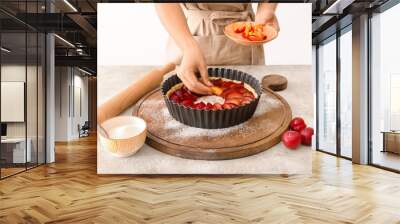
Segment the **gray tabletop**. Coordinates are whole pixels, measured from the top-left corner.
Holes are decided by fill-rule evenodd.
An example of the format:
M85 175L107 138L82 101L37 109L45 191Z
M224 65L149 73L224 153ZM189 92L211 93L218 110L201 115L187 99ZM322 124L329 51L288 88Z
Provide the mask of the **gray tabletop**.
M243 158L230 160L214 161L193 160L180 158L168 155L158 151L147 145L143 146L138 153L130 157L124 158L118 158L113 156L99 144L97 148L97 157L98 161L97 168L99 174L282 174L311 173L311 168L312 156L310 147L301 146L296 150L289 150L280 143L265 151L255 155ZM291 107L293 116L300 116L304 118L309 126L313 126L313 83L311 66L307 65L284 65L280 66L223 66L244 71L260 79L265 75L273 73L284 75L288 80L288 89L277 93L286 99ZM98 105L100 105L156 66L99 66L97 82L98 84ZM128 115L132 115L132 108L130 108L122 114Z

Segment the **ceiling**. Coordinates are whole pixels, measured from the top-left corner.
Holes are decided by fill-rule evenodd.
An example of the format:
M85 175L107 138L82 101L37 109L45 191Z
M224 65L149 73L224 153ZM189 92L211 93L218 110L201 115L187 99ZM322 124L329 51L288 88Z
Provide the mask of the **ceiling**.
M56 64L60 65L85 66L95 72L96 68L97 46L96 40L97 34L97 3L138 2L150 2L148 1L128 1L106 0L47 0L47 5L45 0L1 0L0 5L0 19L2 31L15 33L23 31L27 28L41 32L55 32L60 38L56 38ZM312 20L313 44L336 32L338 21L342 19L341 26L346 26L346 20L351 24L352 17L382 4L388 0L285 0L270 0L270 2L312 3ZM61 39L63 39L72 44L67 43Z
M33 35L29 35L29 32L37 33L50 32L57 34L55 38L55 43L56 65L69 66L78 66L94 74L96 73L97 43L96 44L97 11L97 3L100 1L90 0L70 0L66 1L62 0L32 0L0 0L0 21L2 33L2 45L13 51L7 54L2 54L4 60L12 61L16 62L24 58L23 56L27 53L27 59L32 58L37 48L31 44L25 44L25 31L28 31L27 40L29 41ZM26 51L25 53L25 45L27 46Z

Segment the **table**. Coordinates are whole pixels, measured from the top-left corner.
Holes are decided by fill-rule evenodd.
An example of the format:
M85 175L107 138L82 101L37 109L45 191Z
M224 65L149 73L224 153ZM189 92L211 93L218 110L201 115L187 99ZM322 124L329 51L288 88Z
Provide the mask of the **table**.
M7 164L8 163L18 164L22 163L29 162L31 161L31 146L32 142L30 138L24 139L26 138L4 138L6 139L1 139L2 151L2 158L5 158ZM25 142L27 142L28 143L26 149L26 155L25 152ZM13 146L15 147L10 148L9 145Z
M383 134L383 148L382 152L390 152L398 154L400 154L400 131L384 131L380 132Z
M138 153L130 157L124 158L118 158L113 156L98 143L97 152L97 172L100 174L283 174L311 173L312 156L310 147L301 146L296 150L290 150L285 147L281 143L261 153L251 156L238 159L218 161L190 160L171 156L158 151L147 145L141 148ZM310 126L313 126L313 83L311 66L307 65L271 66L259 65L261 66L223 66L244 71L260 79L265 75L270 73L281 74L288 78L288 89L278 93L287 100L292 109L293 116L302 116ZM97 78L98 86L98 106L128 86L146 72L156 66L98 66L98 74ZM122 114L127 115L132 115L132 108L130 108Z

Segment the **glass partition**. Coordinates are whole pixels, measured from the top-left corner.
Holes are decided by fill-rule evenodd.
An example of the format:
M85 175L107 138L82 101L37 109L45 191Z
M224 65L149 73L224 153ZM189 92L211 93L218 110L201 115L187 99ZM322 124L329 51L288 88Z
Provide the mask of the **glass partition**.
M336 36L333 36L323 43L319 45L317 54L318 54L317 60L318 66L318 109L317 107L318 115L318 127L317 140L318 144L317 148L322 151L336 154L336 54Z
M352 159L352 26L350 25L341 30L318 45L317 58L318 93L317 102L317 149L321 151L349 159Z
M1 120L2 127L1 152L2 169L1 172L2 177L6 177L22 171L26 170L26 162L31 162L31 152L26 140L27 129L26 122L26 81L27 69L26 62L27 58L26 37L26 32L21 32L17 33L1 33L1 39L2 53L1 60Z
M340 154L345 157L352 158L352 37L351 26L348 26L343 32L340 37L340 97Z
M371 145L370 158L372 164L395 170L400 171L400 65L398 55L400 51L400 34L397 29L392 28L398 26L398 21L400 21L400 3L381 13L373 15L371 19L372 38L372 47L371 51L372 63L371 81L370 116L371 124L370 135L372 143Z
M27 164L27 168L33 167L37 165L38 151L38 141L37 137L38 131L38 99L38 90L37 86L38 82L38 65L37 67L38 59L38 47L37 49L38 42L38 36L36 32L27 32L27 75L26 86L27 92L26 97L27 127L27 150L30 151L30 159Z
M13 26L11 31L8 27L1 27L4 23L0 22L0 45L1 49L0 66L0 90L1 95L0 100L1 141L0 148L0 178L4 178L36 166L45 163L46 154L45 146L45 95L46 91L45 80L45 64L46 57L45 46L46 42L45 35L39 31L1 12L0 13L0 20L5 19L18 25ZM35 13L43 11L44 1L30 1L26 7L26 1L20 1L18 4L19 13L27 12L31 13ZM0 6L5 3L1 2Z

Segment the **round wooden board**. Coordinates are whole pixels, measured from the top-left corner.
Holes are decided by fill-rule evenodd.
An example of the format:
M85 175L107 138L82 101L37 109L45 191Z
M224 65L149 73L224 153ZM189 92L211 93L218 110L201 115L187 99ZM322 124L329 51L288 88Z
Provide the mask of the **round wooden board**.
M242 124L227 128L221 129L204 129L187 126L175 120L171 117L165 104L160 89L156 89L145 96L137 103L132 114L143 118L147 123L147 138L146 143L160 151L171 155L189 159L212 160L221 160L239 158L253 155L266 150L271 147L280 142L281 135L287 130L292 117L291 109L287 102L282 97L270 90L265 90L261 96L257 109L252 118Z

